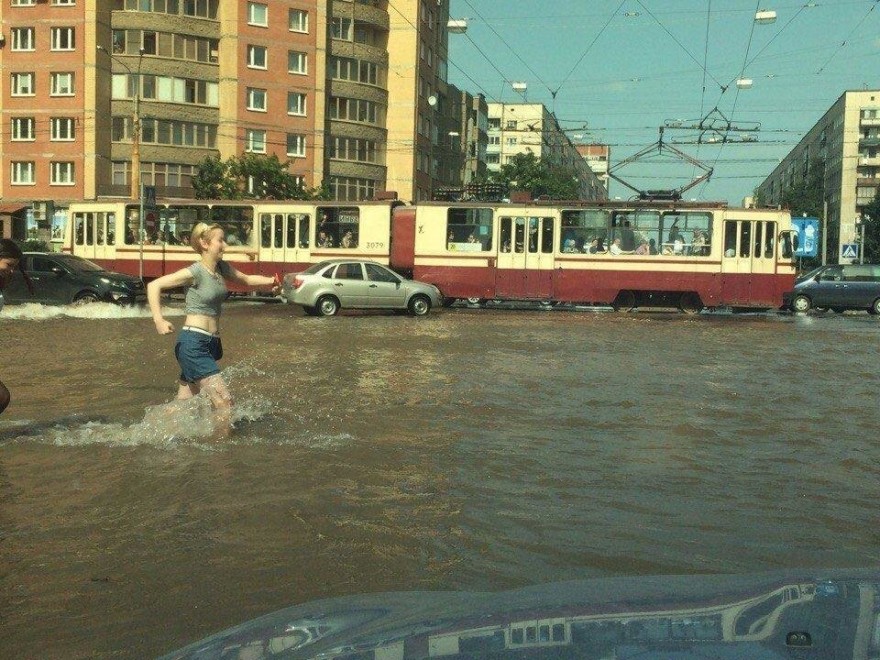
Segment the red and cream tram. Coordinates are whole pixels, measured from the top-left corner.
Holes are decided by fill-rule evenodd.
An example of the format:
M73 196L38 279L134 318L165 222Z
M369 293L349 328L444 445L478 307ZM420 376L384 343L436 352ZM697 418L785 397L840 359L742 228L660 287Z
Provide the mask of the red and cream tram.
M143 245L138 236L139 206L124 202L71 203L63 248L115 270L152 278L177 269L194 260L187 235L196 222L218 223L226 229L229 245L225 257L243 271L267 274L299 271L323 259L347 256L377 260L419 280L437 285L449 302L459 298L607 304L626 309L644 305L674 305L690 312L704 307L775 308L782 305L782 294L793 287L795 273L790 214L784 210L731 208L723 204L687 202L464 203L431 202L410 206L391 201L349 202L282 201L216 202L186 200L165 202L145 212Z

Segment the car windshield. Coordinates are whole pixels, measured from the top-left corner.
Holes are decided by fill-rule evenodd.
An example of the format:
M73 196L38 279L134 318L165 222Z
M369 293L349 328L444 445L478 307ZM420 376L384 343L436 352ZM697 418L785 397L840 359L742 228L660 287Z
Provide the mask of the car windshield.
M86 259L72 256L56 256L64 265L73 270L80 272L103 272L106 270L99 265Z
M806 280L811 279L816 276L819 272L825 268L824 266L820 266L809 271L801 274L797 276L796 281L800 282Z

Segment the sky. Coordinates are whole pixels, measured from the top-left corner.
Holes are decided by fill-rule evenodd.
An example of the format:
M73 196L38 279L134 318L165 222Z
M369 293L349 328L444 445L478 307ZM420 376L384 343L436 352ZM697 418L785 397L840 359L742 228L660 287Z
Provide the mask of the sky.
M467 19L467 33L449 35L448 81L471 93L483 93L489 102L541 102L553 111L572 141L609 143L612 166L646 148L650 153L648 160L615 171L637 189L674 189L684 186L704 172L665 149L658 152L659 127L674 121L690 127L714 119L717 126L731 125L745 130L728 133L736 142L710 144L705 141L724 133L703 132L692 130L665 128L663 141L714 170L710 179L683 193L685 199L722 200L739 205L846 90L880 89L880 0L834 0L798 2L790 0L556 0L503 2L496 0L451 0L450 19ZM777 21L765 25L754 20L757 10L776 10ZM635 193L619 183L612 182L610 196L626 199ZM526 82L526 93L514 92L512 82ZM752 79L752 88L739 89L736 80Z

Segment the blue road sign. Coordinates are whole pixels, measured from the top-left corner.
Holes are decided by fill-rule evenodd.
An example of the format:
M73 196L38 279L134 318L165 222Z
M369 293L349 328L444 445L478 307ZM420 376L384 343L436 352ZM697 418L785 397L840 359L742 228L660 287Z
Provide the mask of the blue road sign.
M796 240L795 244L796 248L794 253L796 257L817 257L818 249L819 223L818 218L802 217L797 218L792 218L792 229L796 234Z
M854 243L847 244L842 244L841 249L841 258L854 259L858 259L858 245Z

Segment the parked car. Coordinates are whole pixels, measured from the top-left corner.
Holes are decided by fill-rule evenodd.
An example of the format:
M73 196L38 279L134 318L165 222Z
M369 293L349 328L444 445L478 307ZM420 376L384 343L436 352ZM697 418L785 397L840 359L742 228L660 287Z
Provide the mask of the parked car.
M352 259L335 259L320 262L299 273L289 273L283 279L282 296L290 303L301 305L307 314L329 316L336 315L340 308L353 309L393 309L408 310L413 316L425 316L431 308L442 303L442 296L438 288L432 285L407 279L383 265L372 261Z
M27 252L23 254L22 267L34 286L32 296L20 272L16 273L3 292L6 303L19 303L34 302L46 304L64 304L103 301L124 304L147 300L143 282L137 277L110 271L88 260L70 254Z
M880 265L860 264L851 265L831 265L820 267L798 277L793 290L783 294L783 306L797 312L807 312L812 308L821 309L831 309L837 312L848 310L866 310L872 314L880 314Z

